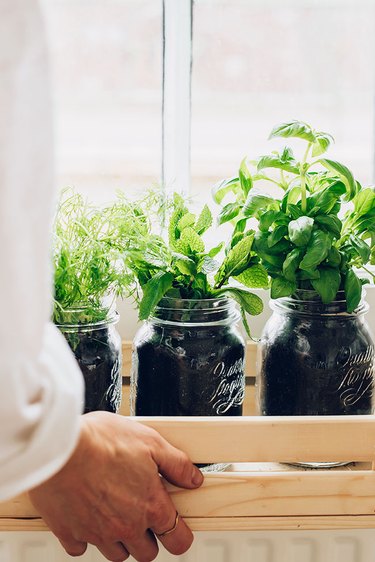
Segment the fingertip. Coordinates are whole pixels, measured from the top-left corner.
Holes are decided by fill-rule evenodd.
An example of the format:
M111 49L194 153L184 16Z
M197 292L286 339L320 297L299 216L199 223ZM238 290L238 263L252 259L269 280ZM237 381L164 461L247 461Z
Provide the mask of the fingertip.
M204 477L201 471L196 467L194 467L192 477L192 483L194 487L198 487L201 486L204 480Z

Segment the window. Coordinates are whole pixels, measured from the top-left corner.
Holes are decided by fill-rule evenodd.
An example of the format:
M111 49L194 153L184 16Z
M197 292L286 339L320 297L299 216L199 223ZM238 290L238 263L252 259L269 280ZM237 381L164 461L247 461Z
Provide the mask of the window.
M374 108L375 92L373 54L375 50L375 2L369 0L196 0L42 0L50 42L56 105L58 186L72 185L95 200L107 200L118 187L131 194L163 180L167 189L192 193L200 201L211 201L210 189L219 179L235 174L242 156L255 157L271 149L266 139L273 125L294 118L303 120L334 135L337 143L330 152L331 157L346 163L363 184L372 184L374 174ZM134 322L128 319L121 332L128 338L132 336Z
M118 187L130 192L160 180L161 160L162 55L162 3L157 0L42 0L49 38L54 84L56 115L58 186L72 185L98 200L108 199Z
M358 179L366 184L373 183L374 161L374 105L375 93L373 56L375 51L375 2L363 0L211 0L195 0L193 23L192 122L192 188L194 193L209 193L210 188L219 178L234 175L242 158L246 155L254 158L277 146L266 141L273 125L292 119L306 120L314 127L332 133L337 142L330 151L330 156L347 164Z

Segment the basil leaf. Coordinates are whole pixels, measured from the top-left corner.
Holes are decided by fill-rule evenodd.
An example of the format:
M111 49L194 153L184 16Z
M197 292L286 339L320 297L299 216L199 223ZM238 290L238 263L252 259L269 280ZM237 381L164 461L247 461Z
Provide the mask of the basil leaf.
M360 216L364 215L370 211L375 205L375 191L371 188L366 188L358 193L354 199L354 207L355 215L359 217Z
M360 280L352 269L349 269L346 274L345 279L345 293L347 305L347 312L353 312L357 308L361 300L362 292L362 284Z
M311 280L311 284L320 296L324 304L328 304L334 300L339 289L341 282L341 277L340 273L337 268L325 267L319 267L320 278L315 280Z
M274 210L269 210L260 216L259 221L259 229L262 231L267 232L272 224L273 224L280 213L278 211Z
M270 248L268 242L269 233L266 233L258 231L255 236L254 243L254 250L259 257L263 260L264 264L268 271L270 270L267 265L267 263L272 266L281 269L283 262L285 258L283 254L289 250L290 244L287 240L283 240L279 242L274 246Z
M244 158L241 163L240 165L239 174L240 184L245 197L246 198L249 192L252 188L253 186L253 182L251 174L247 166L247 158Z
M195 225L195 229L198 234L201 235L212 226L213 222L213 219L212 214L208 206L205 204L199 216Z
M233 177L231 178L225 179L216 184L212 189L212 195L215 202L220 205L225 196L230 193L234 193L236 195L240 194L241 188L240 181L238 177Z
M263 156L258 159L257 166L258 171L262 169L269 168L276 168L284 170L295 174L299 174L299 168L297 163L292 155L292 151L289 149L290 152L285 157L285 149L283 155L276 154L266 155Z
M293 244L299 247L307 245L311 237L312 232L314 223L314 219L306 216L302 216L297 219L290 222L288 228L288 232L289 238Z
M290 281L285 278L280 276L272 279L271 284L271 299L275 299L292 295L296 291L297 287L296 283Z
M339 239L341 235L342 223L338 217L334 215L316 215L314 218L315 222L323 226L335 236L335 238Z
M230 221L238 215L240 211L240 206L237 202L235 203L229 203L227 204L222 208L218 217L218 225L220 225Z
M139 320L146 320L151 314L161 299L172 286L174 277L172 273L168 272L157 272L142 288L143 296L139 306Z
M336 161L327 159L322 159L317 161L325 167L330 171L338 175L346 187L347 200L350 200L354 198L357 192L357 184L350 170L344 165Z
M332 246L328 253L327 257L327 261L328 265L335 267L339 267L341 263L341 255L337 248L333 246Z
M286 279L291 282L296 282L296 271L302 258L303 251L295 247L287 256L283 264L283 274Z
M291 217L295 220L296 220L302 216L304 216L302 211L298 206L293 204L289 204L287 209Z
M320 155L327 151L331 143L332 141L333 143L333 138L330 134L321 132L317 132L315 136L316 136L316 138L313 144L312 151L312 157L315 157Z
M320 273L318 269L308 269L306 270L299 270L297 273L297 279L300 281L306 281L306 280L310 281L314 279L319 279L320 277Z
M297 203L300 198L301 194L301 188L299 185L295 185L287 190L282 200L281 207L281 208L285 213L289 208L289 206L294 205Z
M249 218L250 217L255 216L257 212L262 211L270 210L271 209L278 210L278 206L276 201L271 197L269 197L258 192L257 190L253 189L249 194L242 210L244 216Z
M275 228L270 234L268 238L268 244L269 248L273 247L274 246L288 234L288 227L285 225L280 225Z
M283 138L291 137L303 139L313 143L317 139L311 127L305 123L295 120L288 123L283 123L274 127L271 132L269 138L280 137L285 137Z
M317 192L312 195L307 199L309 215L328 214L333 211L338 199L346 192L346 189L344 183L340 181L336 181L336 182L329 186L329 187Z
M310 241L308 245L306 253L301 262L299 267L304 270L308 270L316 268L320 263L326 259L328 252L331 247L331 242L330 238L328 234L320 230L316 230L312 233Z
M361 258L363 265L367 263L370 257L371 251L371 249L365 241L354 235L350 235L349 239L351 243L360 257Z
M235 277L236 280L245 286L249 288L268 288L268 275L266 269L260 264L256 264L246 269L239 275Z

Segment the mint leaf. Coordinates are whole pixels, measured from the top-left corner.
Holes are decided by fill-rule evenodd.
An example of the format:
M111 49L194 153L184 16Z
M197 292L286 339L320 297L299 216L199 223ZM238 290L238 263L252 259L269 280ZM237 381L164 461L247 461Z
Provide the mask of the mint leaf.
M237 270L238 274L242 271L247 264L250 259L251 255L251 251L254 238L254 234L250 234L252 235L246 236L235 245L228 253L223 263L227 277L230 275L236 275Z
M311 280L311 284L320 296L324 304L328 304L334 300L339 289L341 282L341 277L340 273L336 268L326 267L319 267L319 271L320 275L319 279Z
M251 292L244 289L232 288L223 288L221 295L222 294L227 294L231 296L248 314L253 315L259 315L263 310L263 304L262 300L258 296Z
M161 299L172 286L174 277L172 273L168 272L157 272L142 288L143 296L139 306L139 320L147 320Z
M182 216L179 220L177 224L177 229L181 232L187 227L191 226L195 224L196 216L192 213L188 212Z
M182 231L180 239L177 242L177 246L184 254L197 253L203 253L205 250L204 242L194 229L191 227L187 227Z
M207 275L215 272L219 269L220 265L219 262L211 258L210 256L206 255L201 261L199 265L199 270L203 273Z
M196 264L193 260L188 257L181 254L175 254L175 259L176 257L174 264L180 272L184 275L194 276L195 275L197 271Z
M225 244L226 243L222 242L221 243L214 247L209 250L208 255L209 257L213 258L220 253L220 251L224 248Z
M303 122L295 120L288 123L283 123L274 127L271 132L269 138L280 137L286 138L291 137L303 139L309 142L315 142L316 136L310 126Z
M201 235L212 226L213 220L212 214L208 206L206 205L205 204L197 220L195 227L196 232L200 235Z
M302 216L297 219L290 222L288 226L288 233L290 241L298 247L306 246L310 240L313 228L314 223L314 219L306 216Z
M245 269L240 275L234 277L235 279L246 287L251 288L268 288L268 274L266 269L260 264L256 264Z

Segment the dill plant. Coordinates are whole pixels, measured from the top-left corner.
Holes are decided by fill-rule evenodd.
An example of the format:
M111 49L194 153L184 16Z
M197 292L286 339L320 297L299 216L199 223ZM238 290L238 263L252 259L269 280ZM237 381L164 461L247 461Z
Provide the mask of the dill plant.
M80 194L71 189L62 191L54 222L53 252L54 268L54 300L53 321L58 324L67 322L75 324L100 322L105 319L116 297L122 295L131 282L132 277L127 273L118 236L119 223L124 231L131 225L134 230L133 211L130 205L119 208L112 204L102 208L95 207Z

